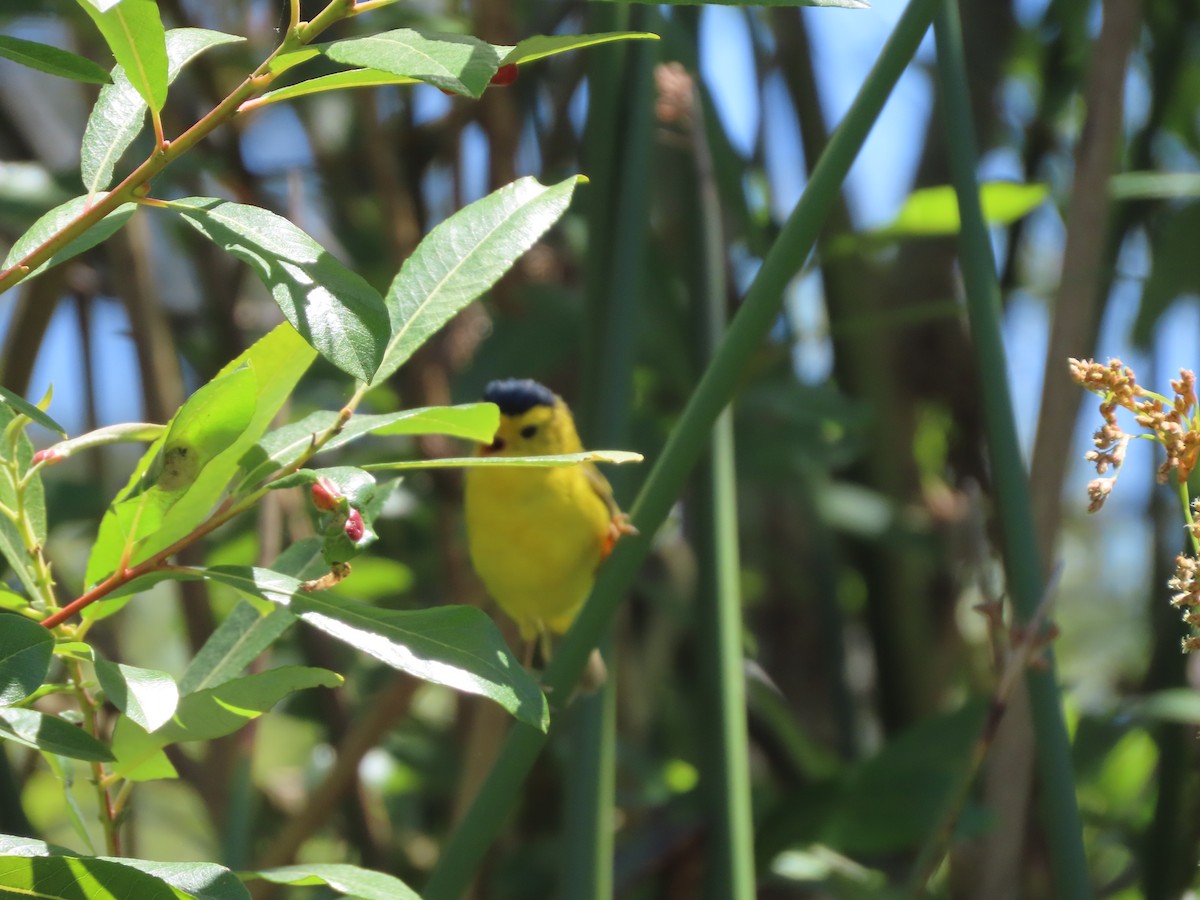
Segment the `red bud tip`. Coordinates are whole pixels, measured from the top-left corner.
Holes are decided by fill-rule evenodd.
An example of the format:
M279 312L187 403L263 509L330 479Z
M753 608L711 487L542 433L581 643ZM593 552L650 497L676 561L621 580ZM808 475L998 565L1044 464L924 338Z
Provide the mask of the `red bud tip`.
M500 66L496 73L491 77L490 84L501 87L510 85L517 80L518 74L518 65L511 63Z
M350 540L356 543L361 540L365 532L365 526L360 513L357 509L351 509L348 517L344 526L345 533Z
M314 506L319 510L326 512L336 510L343 495L338 487L328 478L320 477L311 486L311 495Z
M44 463L47 465L51 465L60 461L66 457L54 447L50 447L35 452L32 458L32 464Z

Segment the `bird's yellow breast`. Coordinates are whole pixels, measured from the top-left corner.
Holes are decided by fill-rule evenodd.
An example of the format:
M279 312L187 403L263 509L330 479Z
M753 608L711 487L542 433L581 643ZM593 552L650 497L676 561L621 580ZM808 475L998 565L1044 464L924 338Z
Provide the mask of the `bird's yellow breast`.
M610 524L610 512L579 467L548 469L484 467L469 470L466 477L465 503L471 560L489 592L507 614L518 623L524 637L532 637L544 628L556 633L564 633L590 591Z

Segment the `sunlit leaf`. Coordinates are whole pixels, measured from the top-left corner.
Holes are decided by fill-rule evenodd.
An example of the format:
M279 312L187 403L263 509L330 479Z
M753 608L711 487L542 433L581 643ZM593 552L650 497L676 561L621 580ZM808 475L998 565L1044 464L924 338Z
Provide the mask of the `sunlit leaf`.
M507 53L502 55L501 64L513 64L524 65L541 59L590 47L619 41L638 40L659 40L659 35L645 32L608 32L582 35L537 35L527 38L510 48L496 48L501 50L508 49Z
M103 11L87 0L80 0L80 5L89 14L103 35L118 64L123 67L130 82L151 108L157 112L163 108L167 94L167 76L168 68L164 30L155 0L125 0Z
M111 183L115 164L143 128L147 106L144 97L130 81L121 65L113 70L112 84L101 90L88 118L81 147L81 176L88 192L104 189ZM166 31L165 42L168 65L167 84L172 83L186 64L206 49L220 44L245 40L241 37L199 28L178 28Z
M527 671L517 662L490 617L474 607L450 606L411 611L381 609L341 598L327 598L320 592L305 592L297 579L266 569L243 567L214 567L202 570L203 576L286 607L292 614L354 648L418 678L490 698L522 721L544 730L548 724L548 708L540 688Z
M381 360L389 335L388 311L379 295L365 280L328 253L318 243L290 221L263 208L210 198L194 197L172 202L171 208L205 236L248 265L263 282L290 323L325 358L351 376L368 382Z
M39 577L28 551L22 530L6 515L0 513L0 554L6 561L30 597L39 597L45 586L40 584ZM26 479L33 457L33 447L22 428L16 436L16 472L6 466L0 466L0 503L9 510L17 510L18 479ZM23 490L25 518L39 544L44 544L47 531L44 490L40 473L33 473L27 480ZM0 402L0 433L12 422L16 415L9 405Z
M873 233L891 237L952 235L958 233L960 226L957 198L953 187L946 185L915 190L906 200L894 221ZM1027 215L1044 202L1048 194L1048 186L1040 184L1023 184L1004 182L988 182L980 185L980 198L985 219L991 225L1007 225Z
M104 195L75 197L42 215L11 247L0 269L7 269L15 265L59 233ZM32 277L97 245L122 228L136 209L136 204L128 203L118 207L35 268L30 271L26 277Z
M365 37L336 41L323 47L321 52L334 61L412 78L452 92L478 97L483 93L500 64L501 55L494 46L473 36L429 32L408 28L402 28Z
M574 176L547 188L528 176L518 180L457 212L429 232L404 264L389 289L386 299L393 331L383 361L373 379L376 383L389 377L450 318L492 286L566 211L579 178Z
M578 465L586 462L620 464L641 462L644 458L641 454L627 451L607 450L594 450L577 453L524 457L511 457L489 456L410 460L369 464L361 466L368 471L379 471L436 468L498 467L502 468L543 467L566 467Z
M174 714L179 702L179 689L172 677L165 672L112 663L103 659L97 659L94 664L97 678L107 698L120 711L147 731L154 732L167 723Z
M165 881L118 862L97 858L84 858L67 856L33 857L1 856L0 861L0 896L7 898L37 898L41 900L79 900L83 898L136 898L140 900L189 900L195 896L168 885Z

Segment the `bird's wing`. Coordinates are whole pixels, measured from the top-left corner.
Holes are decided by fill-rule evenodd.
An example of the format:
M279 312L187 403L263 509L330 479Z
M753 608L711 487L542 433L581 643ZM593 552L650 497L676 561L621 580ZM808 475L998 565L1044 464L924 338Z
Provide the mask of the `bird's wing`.
M590 486L596 494L604 503L608 509L612 518L616 519L622 515L621 511L615 500L611 486L595 465L591 463L583 463L581 467L584 475Z

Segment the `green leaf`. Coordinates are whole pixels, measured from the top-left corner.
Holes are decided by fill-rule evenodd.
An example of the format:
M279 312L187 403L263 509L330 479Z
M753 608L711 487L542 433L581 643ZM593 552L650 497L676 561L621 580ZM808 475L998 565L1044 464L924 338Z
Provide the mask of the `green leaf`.
M103 659L97 659L94 664L97 678L107 698L119 710L148 732L154 732L166 724L174 714L179 702L179 689L172 677L165 672L112 663Z
M39 687L46 678L53 653L54 639L48 630L37 623L17 615L5 614L0 616L0 706L10 706L25 699Z
M120 423L102 427L74 438L59 442L46 449L45 454L54 462L59 462L80 451L122 442L154 442L167 431L166 426L152 423Z
M1190 688L1173 688L1158 691L1134 700L1129 704L1128 711L1131 716L1143 720L1148 719L1192 725L1200 723L1200 694Z
M0 861L0 898L37 898L41 900L82 900L86 898L136 898L140 900L188 900L194 896L169 885L164 881L124 864L105 859L64 856L1 856Z
M297 579L266 569L243 567L216 567L200 570L205 577L283 606L303 621L397 669L425 680L491 699L519 719L544 731L548 726L548 707L536 680L516 661L492 620L480 610L460 605L413 611L385 610L341 598L327 599L320 592L305 593Z
M375 69L366 68L336 72L316 77L266 93L252 101L255 107L319 93L350 88L387 86L420 83L420 79L402 75L397 75Z
M81 149L81 173L84 185L90 193L105 188L111 183L115 165L143 128L147 106L146 101L128 78L122 65L113 70L112 84L101 90L86 124ZM199 28L178 28L166 31L165 42L168 65L167 84L172 83L186 64L206 49L221 44L245 40L241 37Z
M45 752L88 761L109 761L114 758L109 749L89 734L59 718L31 710L12 708L0 708L0 739L5 739Z
M1142 349L1149 346L1157 323L1170 306L1181 296L1187 294L1200 294L1200 276L1195 259L1197 230L1200 226L1200 203L1191 203L1170 211L1153 236L1151 269L1143 289L1139 307L1131 333L1134 344Z
M314 863L274 868L250 873L250 877L260 878L278 884L303 885L326 885L346 896L366 900L420 900L419 895L398 879L383 873L345 864L326 864Z
M618 41L637 40L659 40L659 35L643 32L610 32L580 35L536 35L521 41L515 46L510 48L496 48L500 50L508 49L507 53L502 55L501 64L515 64L522 65L552 56L589 47Z
M224 367L217 377L222 378L245 367L254 373L257 387L253 395L253 416L235 440L206 465L184 495L175 502L158 530L142 537L131 560L137 563L181 539L204 519L237 469L238 461L261 437L316 355L288 324L281 324ZM137 501L135 494L151 477L147 471L164 449L165 439L151 445L136 468L134 474L105 516L87 568L86 581L91 586L114 570L124 547L123 516L128 518L129 512L117 512L129 500ZM107 601L102 601L88 608L95 619L117 609Z
M327 57L337 62L381 71L418 80L451 92L480 97L499 67L501 56L496 47L473 36L439 33L403 28L364 37L337 41L320 48Z
M405 73L398 74L379 68L366 67L323 75L269 92L250 102L254 107L324 92L352 88L413 84L428 80ZM658 39L658 35L636 32L614 32L605 34L537 36L521 42L514 47L502 45L490 45L498 65L511 64L523 65L546 57L613 41L636 39ZM350 55L365 55L371 53L371 48L351 45ZM446 88L461 93L471 93L463 88ZM343 49L335 52L342 53L347 42L339 42ZM399 63L392 68L404 68ZM388 53L389 47L379 52Z
M222 622L192 660L179 683L180 692L187 694L219 686L238 677L244 669L297 621L286 609L276 606L265 614L243 599Z
M214 504L224 481L200 497L192 494L206 467L232 446L247 429L254 414L257 380L253 369L244 368L219 376L197 390L173 417L154 464L148 469L142 490L113 506L106 514L88 566L87 578L90 585L111 572L128 548L131 562L139 562L172 542L163 535L183 535L195 527ZM106 608L97 603L84 612L94 618ZM176 509L190 494L196 498L176 513Z
M68 51L52 46L5 35L0 35L0 57L8 59L24 66L55 75L86 83L107 84L110 80L108 73L100 66L91 60Z
M565 212L580 177L573 177L546 188L531 177L521 178L459 211L431 230L404 264L389 289L386 300L391 320L392 336L374 380L379 383L393 374L417 349L450 318L492 286Z
M952 186L944 185L914 191L906 200L895 220L890 224L869 233L876 236L894 237L956 235L961 227L956 195ZM985 220L991 225L1007 225L1027 215L1042 203L1048 195L1048 186L1040 184L1020 184L1005 182L990 182L980 185L980 196Z
M20 530L6 515L0 514L0 554L8 563L30 597L40 597L42 589ZM40 474L35 473L24 487L24 507L25 515L39 544L44 544L46 539L46 523L44 489ZM12 470L6 466L0 466L0 503L10 510L17 510L17 484ZM33 455L33 447L23 429L16 436L16 479L24 478L29 469ZM14 420L15 414L7 404L0 403L0 434Z
M290 221L259 207L200 197L173 201L170 206L196 229L237 258L246 262L265 284L290 323L323 356L348 375L368 382L381 360L390 331L388 311L379 295L365 280L331 256L319 244Z
M62 204L43 215L13 244L0 269L9 269L60 232L104 195L79 196ZM97 245L122 228L136 209L136 203L123 204L69 243L36 268L29 272L26 277L32 277Z
M124 69L130 82L150 107L157 113L166 101L168 64L165 43L165 33L155 0L124 0L102 12L93 3L80 0L80 4L97 25L116 60Z
M287 666L228 681L216 687L190 694L181 701L175 716L169 724L151 734L126 717L119 719L113 735L113 752L117 758L111 769L116 775L138 781L170 776L159 775L161 748L176 743L215 739L238 731L250 721L264 714L290 693L315 687L337 687L344 681L340 675L325 669L293 666Z
M445 458L426 460L406 460L362 465L365 471L379 471L438 468L505 467L510 468L533 467L568 467L588 462L616 464L643 462L644 456L635 452L611 450L594 450L577 453L526 457L505 457L493 456Z
M490 442L499 424L499 411L492 403L474 403L457 406L419 408L383 414L354 415L332 439L322 448L322 452L334 450L368 434L383 436L436 434L457 437L476 442ZM241 481L241 488L248 488L258 483L277 470L295 462L311 444L313 437L328 430L335 422L338 414L331 411L317 411L296 422L270 432L246 455L241 464L245 473Z
M29 402L19 395L0 385L0 399L18 413L24 415L40 425L65 437L67 433L64 428L39 407Z

